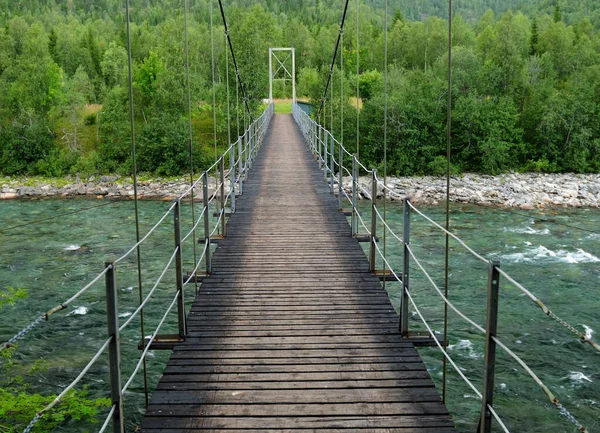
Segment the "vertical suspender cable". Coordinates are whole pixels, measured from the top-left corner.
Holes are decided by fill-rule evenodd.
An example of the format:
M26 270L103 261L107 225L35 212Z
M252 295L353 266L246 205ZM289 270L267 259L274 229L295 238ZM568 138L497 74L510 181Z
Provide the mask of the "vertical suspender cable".
M214 157L216 163L218 157L217 148L217 140L216 107L215 73L215 62L214 43L213 8L213 0L209 0L210 20L210 30L211 52L211 60L212 82L212 89L213 111L213 128L214 150ZM215 175L215 195L217 190L219 190L218 183L218 176ZM218 164L215 165L215 171L217 168ZM206 254L211 254L208 250ZM208 182L208 178L206 181Z
M214 41L213 16L213 0L209 0L210 20L210 30L211 52L211 61L212 83L213 121L213 126L214 156L216 161L218 156L217 153L217 136L216 113L216 103L215 80L215 64Z
M228 27L222 2L222 0L218 0L219 4L220 11L224 25L225 32L229 46L231 55L235 70L236 76L237 81L240 87L242 93L242 97L249 119L250 124L254 119L248 103L249 99L239 72L239 70L233 47L229 33L229 29ZM212 8L212 2L211 5Z
M140 305L143 301L142 273L141 270L141 249L139 244L140 238L138 201L137 180L136 148L135 133L134 105L133 98L133 82L131 41L130 24L130 15L129 0L126 0L126 28L127 34L128 68L129 104L129 110L131 137L132 166L134 190L134 207L135 217L136 239L137 246L136 250L138 277L138 291ZM148 387L146 363L146 359L144 356L143 367L144 388L145 398L145 404L148 408ZM144 312L142 308L140 312L140 320L141 334L142 342L145 337L144 326Z
M385 259L386 257L386 242L387 226L386 219L387 204L386 206L387 198L387 125L388 103L387 97L388 75L388 0L385 0L384 15L384 88L383 92L384 112L383 138L384 146L384 158L383 175L384 179L383 198L383 217L384 221L383 234L383 253ZM384 260L383 279L383 288L386 289L387 260Z
M359 60L359 14L360 0L356 0L356 149L357 159L361 158L360 157L360 148L359 133L360 117L359 102L360 98L359 85L359 77L360 73Z
M444 294L447 300L448 296L449 272L449 237L448 233L450 229L450 169L451 147L452 105L452 0L448 0L448 68L447 123L447 154L446 177L446 212L445 227L446 231L445 240L445 257ZM444 316L443 345L445 351L448 344L448 305L445 301L444 306ZM445 404L446 399L446 358L443 356L443 376L442 399Z
M344 141L343 120L344 107L343 102L344 104L343 80L344 76L343 63L343 49L344 51L343 42L343 26L340 30L341 45L340 58L340 117L340 142L343 147Z
M326 99L326 95L329 87L331 83L338 50L340 46L340 41L342 44L342 51L343 49L343 30L348 7L349 1L350 0L346 0L343 13L341 22L337 41L335 47L331 65L330 68L330 73L327 80L319 108L316 113L320 113L323 108ZM343 75L343 67L341 71Z
M240 135L240 130L239 111L239 83L236 82L236 114L237 134L238 139Z
M334 93L333 86L334 88L333 84L330 89L330 93L331 97L330 98L330 130L333 135L333 131L334 125L333 126L334 113ZM342 162L340 161L339 161L339 166L341 171ZM331 70L330 75L333 76L333 70Z
M192 232L193 256L195 270L197 263L196 236L194 189L193 187L194 181L193 148L192 112L191 103L191 88L190 73L189 50L188 23L188 1L184 0L184 30L185 46L186 68L186 78L188 113L189 145L190 171L190 184L192 187L190 193L191 200ZM194 274L194 280L195 294L198 295L198 283Z
M228 59L229 57L227 51L227 39L226 34L224 39L225 43L225 48L224 55L225 53L226 73L226 83L227 105L227 120L228 142L228 146L231 146L231 135L230 112L230 98L229 75L229 64ZM233 147L230 151L230 155L234 152Z

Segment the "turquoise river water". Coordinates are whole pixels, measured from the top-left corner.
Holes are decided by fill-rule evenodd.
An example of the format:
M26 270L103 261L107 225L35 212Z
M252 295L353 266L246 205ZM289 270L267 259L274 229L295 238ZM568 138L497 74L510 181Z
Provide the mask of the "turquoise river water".
M70 297L102 270L104 262L121 256L135 241L133 202L123 201L31 225L22 224L101 204L98 200L68 199L1 202L0 206L0 287L26 288L29 296L0 312L0 341L6 341L39 315ZM484 257L501 261L501 267L544 301L556 314L594 338L600 327L600 212L595 209L566 209L539 211L514 211L453 204L451 217L453 230ZM600 431L600 355L591 346L580 343L573 334L548 317L517 289L501 278L498 336L532 368L577 420L591 431ZM50 368L28 378L34 392L58 393L78 374L106 338L104 284L103 279L70 306L39 325L18 343L15 359L25 366L42 357ZM498 350L495 407L511 432L575 432L578 428L552 404L518 364ZM485 325L486 307L487 266L470 255L458 243L451 241L449 292L456 306L478 323ZM484 346L482 335L451 311L449 315L449 353L467 376L481 390ZM412 216L411 242L415 254L439 286L443 286L444 236L416 214ZM474 432L478 419L481 401L448 365L448 406L460 431ZM149 290L172 254L173 240L172 217L168 218L144 245L142 253L143 287ZM411 291L422 313L436 332L443 329L443 303L413 263L411 271ZM138 297L135 255L129 257L118 266L119 310L122 323L137 308ZM174 269L170 270L146 310L146 335L151 334L174 295ZM136 318L122 335L123 381L127 379L138 361L139 322ZM128 430L133 432L144 411L142 376L138 375L124 397ZM105 354L82 382L93 397L108 396L108 361ZM170 206L170 202L140 202L141 232L145 233ZM167 351L150 351L148 361L150 387L155 385L168 358ZM441 387L441 357L438 349L428 348L420 351L436 384ZM386 249L391 263L400 270L402 260L400 244L388 232ZM402 207L388 203L388 224L402 237ZM100 424L84 425L70 421L55 431L73 432L98 431ZM423 207L423 211L440 223L445 219L442 207ZM393 305L398 308L399 284L386 283ZM191 269L193 258L190 238L184 251L185 269ZM172 333L176 328L176 317L172 313L161 332ZM183 226L191 227L190 207L183 208ZM409 326L414 329L424 329L413 310ZM187 290L188 306L195 290Z

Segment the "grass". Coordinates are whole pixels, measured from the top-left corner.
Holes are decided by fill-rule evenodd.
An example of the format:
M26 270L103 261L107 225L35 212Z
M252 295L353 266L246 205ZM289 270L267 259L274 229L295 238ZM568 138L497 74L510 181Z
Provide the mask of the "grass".
M290 114L292 111L292 102L290 101L283 101L279 102L275 102L274 111L277 114Z

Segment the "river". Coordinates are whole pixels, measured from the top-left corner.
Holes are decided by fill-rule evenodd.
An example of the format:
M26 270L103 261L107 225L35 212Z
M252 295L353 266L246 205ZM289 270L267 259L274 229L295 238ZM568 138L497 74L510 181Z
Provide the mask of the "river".
M104 202L77 198L22 201L3 201L0 207L0 287L26 288L29 297L3 309L0 319L0 341L5 341L42 313L67 299L102 270L104 262L120 257L135 241L133 202L119 201L102 207L76 212ZM556 314L594 338L600 327L600 212L596 209L560 209L540 211L516 211L452 204L452 229L482 256L500 261L502 268L543 300ZM501 278L498 337L525 360L571 413L592 432L600 429L600 355L542 312L518 290ZM104 287L102 280L66 309L39 325L18 343L16 359L25 366L42 357L50 368L30 377L33 392L57 393L76 376L106 338ZM495 407L512 432L576 432L576 426L558 412L535 382L510 358L498 350ZM487 267L451 240L449 293L457 307L478 323L485 325ZM481 390L484 345L482 336L453 312L449 316L449 353L465 374ZM412 216L411 239L414 252L439 286L443 286L444 236L416 214ZM142 253L143 287L148 292L171 255L173 244L172 220L168 218L144 245ZM473 432L479 416L480 400L448 365L448 406L460 431ZM442 330L443 304L413 262L411 272L411 292L421 312L436 331ZM119 310L122 323L138 305L136 264L133 254L118 266ZM170 271L146 310L146 335L153 331L174 294L174 271ZM122 335L123 377L126 381L138 360L139 322L136 318ZM144 410L143 386L140 373L124 397L128 431L133 431ZM108 397L107 356L103 356L83 381L92 397ZM140 203L141 232L145 233L170 206L170 202L146 201ZM441 357L436 348L419 349L435 382L441 387ZM165 350L149 352L149 385L154 386L169 355ZM402 208L396 204L387 204L388 224L402 237ZM400 269L402 261L400 244L388 232L386 248L392 263ZM70 421L60 431L96 431L100 425L83 426ZM440 223L444 221L443 207L422 207L423 211ZM387 283L387 289L396 309L399 301L399 284ZM193 254L190 241L184 251L185 269L191 269ZM172 313L161 333L176 332L176 319ZM412 307L410 329L424 329ZM190 209L184 206L182 226L191 227ZM35 224L25 224L68 212L75 213ZM194 295L193 287L187 291L188 306Z

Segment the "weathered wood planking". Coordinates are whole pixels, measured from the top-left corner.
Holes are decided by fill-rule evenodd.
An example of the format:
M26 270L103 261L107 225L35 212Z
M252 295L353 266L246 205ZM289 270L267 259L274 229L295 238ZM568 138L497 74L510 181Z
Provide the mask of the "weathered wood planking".
M214 257L212 275L204 281L188 316L189 338L175 349L141 425L144 433L265 431L292 432L388 432L455 433L454 425L414 347L401 339L397 331L398 319L377 277L369 274L367 260L356 239L351 238L349 224L332 196L290 115L276 115L265 142L237 204L237 211L228 221L227 238L219 243Z

